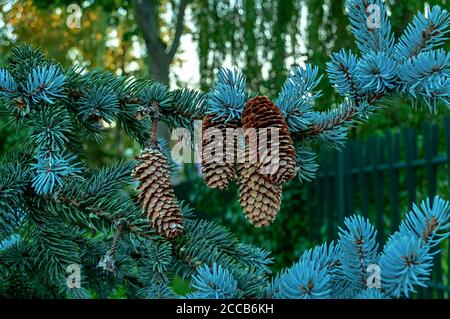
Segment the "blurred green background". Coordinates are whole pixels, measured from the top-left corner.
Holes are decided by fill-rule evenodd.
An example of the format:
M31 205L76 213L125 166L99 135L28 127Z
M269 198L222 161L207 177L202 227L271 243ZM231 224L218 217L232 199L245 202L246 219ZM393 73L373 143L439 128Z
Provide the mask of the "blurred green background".
M167 84L172 88L187 87L208 91L220 66L235 66L245 73L250 89L275 98L292 66L310 63L319 66L322 72L331 53L342 48L356 49L344 10L344 0L158 0L43 1L0 1L0 65L15 44L25 42L42 48L47 55L64 65L78 64L91 68L99 68L109 70L117 74L146 78L150 77ZM308 240L308 227L304 201L300 200L303 189L299 181L293 181L284 188L282 209L275 224L266 229L255 229L246 222L238 203L235 187L223 193L209 190L198 175L198 167L192 164L183 166L176 177L176 191L180 199L190 202L201 217L213 219L230 228L242 241L248 241L272 251L278 268L291 264L304 249L312 245ZM351 131L350 138L357 139L406 126L419 128L424 120L442 124L443 113L435 117L425 110L412 111L410 101L399 98L389 102L370 122ZM100 146L86 145L92 165L100 166L125 157L132 157L139 152L138 146L115 127L110 127L108 136ZM424 10L424 6L437 4L449 8L447 1L391 0L387 1L395 34L400 35L415 13ZM21 131L13 130L0 117L0 153L5 152L21 138ZM325 75L321 83L322 96L317 103L318 110L334 107L339 100Z

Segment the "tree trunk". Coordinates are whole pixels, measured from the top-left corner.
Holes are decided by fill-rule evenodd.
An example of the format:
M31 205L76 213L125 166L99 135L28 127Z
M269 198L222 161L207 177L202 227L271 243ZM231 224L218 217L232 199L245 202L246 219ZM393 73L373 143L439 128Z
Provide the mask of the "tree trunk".
M146 45L148 57L148 66L154 79L165 84L169 84L169 79L170 67L180 43L180 39L183 32L185 12L188 5L192 0L181 0L173 27L175 31L173 39L169 50L167 44L161 38L159 27L159 0L132 0L132 4L136 18L136 21L140 29Z
M168 45L161 39L159 27L159 0L132 0L136 21L140 29L146 45L148 58L147 58L149 70L154 80L169 85L169 81L170 67L176 52L179 46L184 27L184 19L187 6L192 0L181 0L174 25L174 36L169 50L167 50ZM160 123L158 130L158 136L170 142L170 133L168 127L164 123Z
M154 80L163 83L167 85L169 84L169 75L170 71L171 61L168 61L166 57L164 56L156 56L149 54L148 59L148 63L151 74Z

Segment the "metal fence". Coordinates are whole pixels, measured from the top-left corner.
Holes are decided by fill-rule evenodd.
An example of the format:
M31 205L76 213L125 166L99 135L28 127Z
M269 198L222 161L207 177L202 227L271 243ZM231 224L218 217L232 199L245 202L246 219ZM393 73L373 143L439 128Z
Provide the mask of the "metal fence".
M330 240L336 239L338 226L342 225L345 217L357 213L368 217L377 229L379 242L384 244L388 235L397 230L399 223L412 204L437 194L446 199L450 199L450 118L446 118L442 123L425 123L421 132L415 129L407 128L387 133L383 136L375 136L363 141L350 141L342 152L332 151L323 151L319 158L320 166L318 178L306 186L305 192L308 217L308 223L311 227L309 234L310 240L320 242L324 237ZM422 298L441 297L450 297L450 272L448 268L450 261L450 245L444 240L441 254L437 255L430 289L419 290L418 297Z

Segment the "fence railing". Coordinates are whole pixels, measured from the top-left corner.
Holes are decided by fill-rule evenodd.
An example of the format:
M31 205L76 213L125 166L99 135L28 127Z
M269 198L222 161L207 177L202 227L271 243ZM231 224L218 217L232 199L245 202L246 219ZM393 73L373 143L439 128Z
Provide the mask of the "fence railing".
M350 141L342 152L332 151L325 151L319 156L320 167L317 179L306 185L305 193L308 216L308 223L311 227L309 234L311 241L320 241L324 237L330 240L336 239L338 226L342 225L345 217L357 213L367 216L378 230L378 241L384 244L387 236L397 230L400 220L409 209L411 204L437 194L450 200L450 118L446 118L443 123L425 123L421 132L415 129L407 128L387 133L383 136L375 136L363 141ZM431 288L419 291L418 297L428 298L435 297L450 297L450 246L446 240L442 247L442 253L436 256Z

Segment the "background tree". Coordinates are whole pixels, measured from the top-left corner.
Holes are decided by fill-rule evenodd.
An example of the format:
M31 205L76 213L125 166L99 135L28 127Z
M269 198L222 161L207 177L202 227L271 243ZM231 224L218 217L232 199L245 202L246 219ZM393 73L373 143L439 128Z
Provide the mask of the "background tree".
M173 61L180 44L180 40L185 28L185 16L187 7L193 0L188 0L170 1L172 13L171 24L167 26L168 35L171 39L169 43L163 40L161 32L160 9L161 1L157 0L143 1L145 0L131 0L132 6L134 10L134 14L147 48L148 63L151 67L153 79L163 83L168 83L170 67Z
M123 1L104 0L91 2L62 0L50 2L36 0L34 1L26 1L25 6L33 8L29 16L21 16L17 22L21 22L34 19L39 20L39 14L36 15L36 10L43 10L41 13L58 12L62 17L62 21L55 22L54 26L63 29L65 28L66 9L69 4L78 3L83 9L83 13L80 32L85 33L84 42L94 31L95 37L90 44L102 46L108 40L108 33L113 29L116 33L115 37L120 43L115 50L120 52L129 47L130 40L133 36L138 36L142 39L142 43L146 49L146 65L152 78L163 83L169 83L169 70L179 48L181 36L185 30L185 18L187 7L193 1L187 0L176 1L158 0L145 1L141 0ZM101 56L102 50L92 50L88 47L78 49L82 51L93 52ZM23 5L18 1L11 1L18 11ZM73 48L75 43L68 42L65 46ZM115 59L117 64L123 59ZM96 22L92 23L92 14ZM20 41L27 40L23 36ZM122 51L123 55L128 53ZM84 37L81 34L79 39Z

